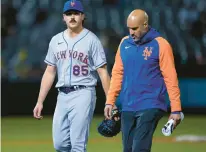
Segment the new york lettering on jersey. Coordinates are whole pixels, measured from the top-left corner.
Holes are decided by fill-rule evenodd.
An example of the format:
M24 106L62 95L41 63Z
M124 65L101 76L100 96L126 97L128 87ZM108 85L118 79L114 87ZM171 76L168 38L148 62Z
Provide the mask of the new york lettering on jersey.
M68 59L72 57L73 59L77 59L79 61L83 63L88 64L88 55L83 54L85 53L80 52L77 50L71 51L73 50L67 50L69 51L65 50L64 51L60 51L55 54L55 55L57 59L57 61L60 59Z

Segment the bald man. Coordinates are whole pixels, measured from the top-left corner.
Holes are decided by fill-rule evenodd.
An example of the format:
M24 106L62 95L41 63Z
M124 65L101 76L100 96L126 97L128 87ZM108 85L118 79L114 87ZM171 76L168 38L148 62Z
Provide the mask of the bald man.
M129 15L127 21L127 26L130 34L122 39L118 48L112 73L112 77L109 91L108 92L104 113L106 119L111 119L111 110L115 103L117 96L118 96L122 106L121 121L122 139L124 152L150 152L152 143L153 134L159 121L167 110L167 106L165 97L167 92L168 92L171 105L171 114L169 119L174 119L175 123L175 128L180 122L180 115L181 109L180 92L178 84L178 80L174 63L173 51L169 43L154 29L148 25L148 16L146 12L142 10L134 10Z

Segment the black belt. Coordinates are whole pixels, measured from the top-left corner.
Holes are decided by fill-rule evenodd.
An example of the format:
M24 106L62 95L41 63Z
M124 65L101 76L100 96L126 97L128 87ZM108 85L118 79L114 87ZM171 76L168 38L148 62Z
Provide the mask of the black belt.
M80 85L73 85L75 86L67 87L60 87L57 89L61 92L64 92L66 94L70 93L70 92L82 89L86 88L88 86Z

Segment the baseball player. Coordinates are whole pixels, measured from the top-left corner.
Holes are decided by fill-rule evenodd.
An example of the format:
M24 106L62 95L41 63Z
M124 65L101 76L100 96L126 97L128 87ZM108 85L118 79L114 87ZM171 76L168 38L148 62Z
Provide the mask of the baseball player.
M107 71L105 54L101 43L94 33L83 27L83 22L85 18L83 7L80 1L74 0L69 0L64 4L63 13L63 18L67 26L66 30L54 36L49 43L49 48L45 60L47 67L42 79L38 100L33 112L34 117L38 119L42 119L41 112L43 108L43 103L54 81L57 72L58 80L56 87L59 91L57 99L57 102L53 119L53 138L54 148L59 152L85 152L89 133L89 129L95 107L96 99L96 95L95 86L97 82L97 73L99 74L105 93L108 91L110 79L109 75Z

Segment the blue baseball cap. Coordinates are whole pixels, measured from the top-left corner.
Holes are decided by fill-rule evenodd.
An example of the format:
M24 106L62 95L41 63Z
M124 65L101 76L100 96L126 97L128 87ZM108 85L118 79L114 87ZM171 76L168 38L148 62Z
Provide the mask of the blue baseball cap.
M65 2L63 10L63 14L64 13L71 10L78 11L84 13L83 6L81 2L77 0L70 0L66 2Z

